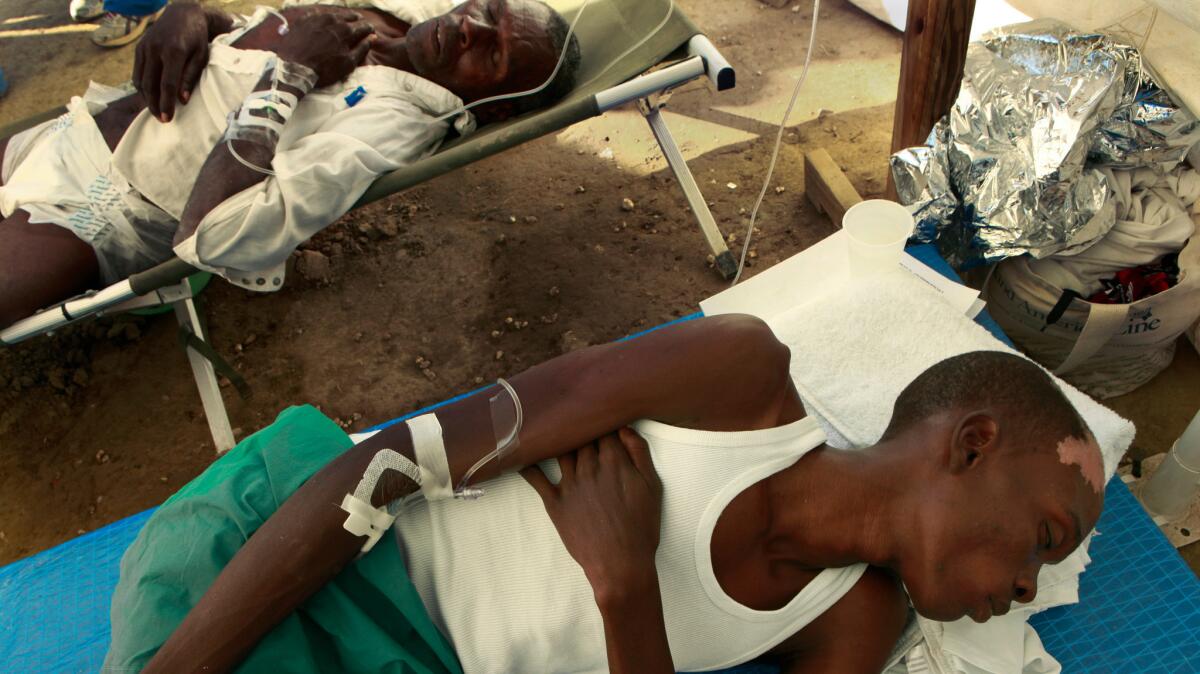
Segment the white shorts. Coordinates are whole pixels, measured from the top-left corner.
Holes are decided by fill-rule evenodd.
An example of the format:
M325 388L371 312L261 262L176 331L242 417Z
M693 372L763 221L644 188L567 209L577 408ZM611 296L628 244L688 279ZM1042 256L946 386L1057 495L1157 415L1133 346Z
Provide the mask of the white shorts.
M0 165L0 183L7 184L14 170L43 138L56 130L54 126L60 122L61 117L43 123L14 135L10 137L4 151L3 161Z
M112 155L93 118L113 100L124 95L123 91L92 84L83 98L75 97L68 106L68 112L60 117L16 135L10 139L0 171L4 184L0 188L0 210L6 218L19 209L29 212L31 223L52 223L67 229L92 246L96 254L102 279L107 284L115 283L173 257L172 242L178 222L140 196L112 165Z

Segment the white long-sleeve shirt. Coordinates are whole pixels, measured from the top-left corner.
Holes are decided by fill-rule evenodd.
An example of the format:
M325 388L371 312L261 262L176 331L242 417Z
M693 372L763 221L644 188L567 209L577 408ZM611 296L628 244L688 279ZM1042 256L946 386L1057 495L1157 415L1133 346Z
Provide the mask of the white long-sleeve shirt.
M346 81L313 91L303 97L283 131L271 167L275 174L220 203L201 220L194 235L175 247L175 254L195 267L216 273L236 284L256 291L275 291L283 284L286 259L297 246L347 212L377 177L434 153L450 128L450 122L434 120L463 107L462 100L444 88L418 76L392 68L372 65L357 68ZM113 164L137 191L175 218L180 218L206 158L224 134L229 112L236 110L258 82L272 53L231 47L240 31L218 37L211 46L210 59L188 104L178 108L174 121L163 125L147 111L137 116L113 154ZM448 0L424 2L392 2L384 9L413 24L440 14L454 5ZM452 118L456 130L462 135L474 130L474 121L468 112ZM345 97L361 85L367 94L353 107ZM251 27L267 15L261 10L249 21Z

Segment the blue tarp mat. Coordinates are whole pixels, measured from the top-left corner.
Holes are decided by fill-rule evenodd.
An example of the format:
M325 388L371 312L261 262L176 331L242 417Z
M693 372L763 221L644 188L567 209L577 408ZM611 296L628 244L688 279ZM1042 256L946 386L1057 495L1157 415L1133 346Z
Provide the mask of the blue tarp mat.
M1030 622L1036 628L1047 651L1061 661L1065 673L1084 672L1194 674L1200 671L1200 581L1154 524L1120 477L1114 477L1107 487L1105 507L1088 551L1094 561L1080 578L1080 604L1055 608L1034 616Z
M120 557L153 511L146 511L98 529L31 557L0 568L0 672L96 672L100 668L110 640L109 608L112 594L118 579Z
M1080 604L1050 610L1031 619L1049 652L1059 659L1065 673L1200 673L1200 582L1164 538L1123 483L1115 478L1107 487L1106 504L1090 549L1094 561L1081 579ZM100 668L109 640L109 602L118 577L119 559L152 512L147 510L0 569L0 672L95 672ZM948 277L954 274L930 246L919 246L908 251ZM771 667L750 666L737 669L742 674L775 672ZM998 327L984 313L978 320L1003 339ZM426 412L422 410L380 426Z

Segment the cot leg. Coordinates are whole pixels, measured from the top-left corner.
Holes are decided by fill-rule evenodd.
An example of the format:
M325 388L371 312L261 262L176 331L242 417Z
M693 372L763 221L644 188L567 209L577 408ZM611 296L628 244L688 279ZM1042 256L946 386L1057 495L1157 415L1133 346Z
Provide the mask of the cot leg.
M690 207L698 221L707 243L715 259L715 266L722 277L728 280L733 278L737 271L737 261L729 250L700 190L669 130L657 104L647 99L642 99L640 108L648 123L654 136L684 193Z
M216 450L220 455L233 448L235 442L230 422L224 405L215 371L212 365L206 358L189 347L185 348L197 386L206 418L208 422ZM203 331L199 310L191 294L189 285L187 298L174 304L176 317L182 329L189 331L200 340L208 341ZM187 285L189 280L185 279L181 283Z

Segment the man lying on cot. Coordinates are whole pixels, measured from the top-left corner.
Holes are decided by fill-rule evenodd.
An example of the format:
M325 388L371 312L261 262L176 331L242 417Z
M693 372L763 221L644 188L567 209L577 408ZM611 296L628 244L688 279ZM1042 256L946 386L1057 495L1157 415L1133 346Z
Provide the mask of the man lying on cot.
M371 1L389 11L367 6L367 0L348 0L355 8L316 5L276 11L261 9L243 25L214 7L173 3L139 45L132 80L141 92L134 95L93 85L82 99L74 98L66 115L0 142L0 329L57 301L145 270L176 255L252 290L273 291L282 284L285 260L295 247L346 212L377 177L433 153L452 127L458 133L551 103L571 90L580 58L578 43L561 16L538 0L471 0L453 10L451 0ZM497 95L531 91L550 81L534 94L479 105L467 113L463 105Z
M1039 567L1063 560L1093 527L1102 507L1103 460L1093 436L1050 378L1028 360L997 352L971 352L934 365L909 385L896 401L890 426L877 445L852 452L828 448L818 423L806 414L789 376L789 352L757 318L728 316L685 322L636 339L572 352L526 371L506 382L379 433L356 445L313 408L294 408L220 460L155 513L125 556L114 600L110 671L185 672L259 671L566 672L669 672L725 668L763 656L779 661L786 672L878 672L905 625L907 602L928 618L986 620L1036 596ZM510 448L461 483L471 467L499 446ZM485 493L474 502L451 496L478 488Z

